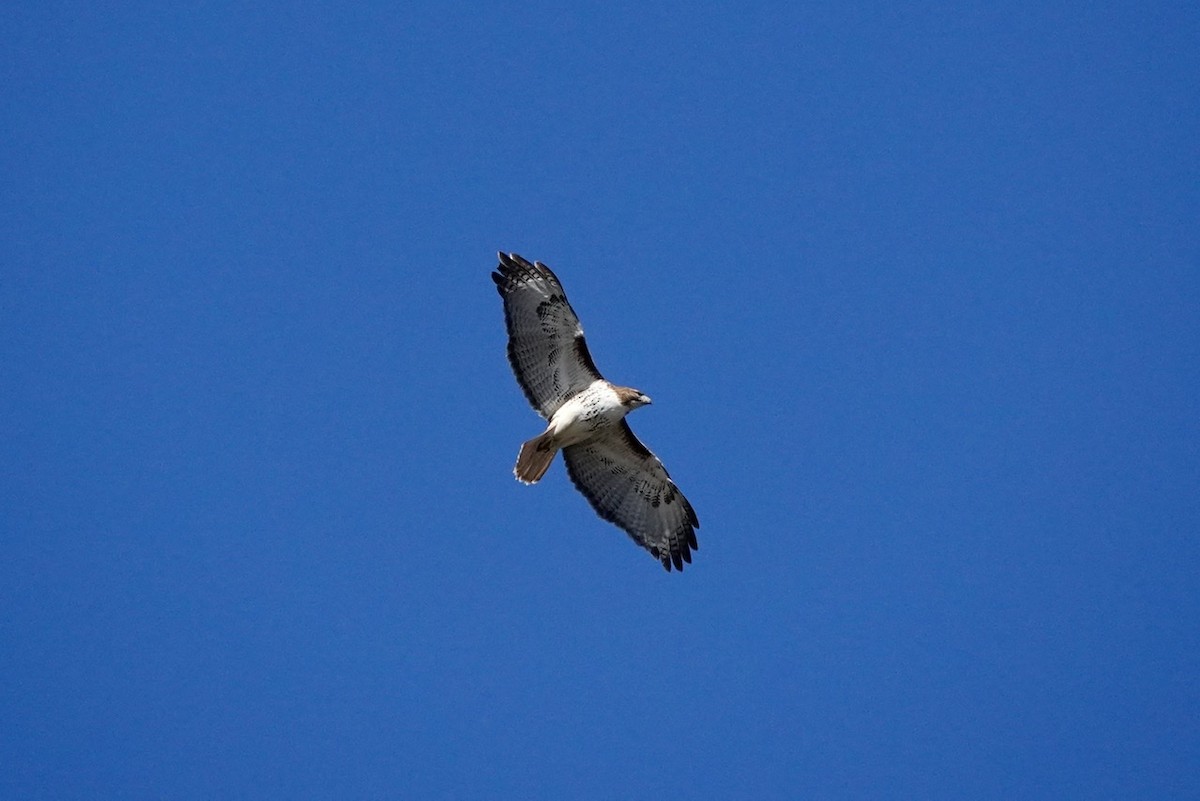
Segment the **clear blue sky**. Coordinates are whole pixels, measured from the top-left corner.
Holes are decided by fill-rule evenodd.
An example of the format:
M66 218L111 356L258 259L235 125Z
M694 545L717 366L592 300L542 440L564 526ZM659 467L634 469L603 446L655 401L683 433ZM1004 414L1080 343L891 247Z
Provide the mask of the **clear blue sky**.
M1186 798L1200 795L1200 14L1195 3L861 4L206 4L9 2L0 11L0 449L0 794L7 798L834 799ZM702 523L694 566L672 575L591 511L557 464L537 488L518 486L510 473L519 443L540 430L505 361L502 307L489 276L499 248L549 263L563 279L602 372L655 398L630 421L691 499Z

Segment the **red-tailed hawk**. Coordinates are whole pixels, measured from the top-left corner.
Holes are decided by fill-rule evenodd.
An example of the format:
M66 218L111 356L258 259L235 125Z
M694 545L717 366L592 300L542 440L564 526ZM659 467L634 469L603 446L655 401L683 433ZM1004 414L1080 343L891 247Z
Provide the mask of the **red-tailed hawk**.
M562 450L569 477L600 517L619 526L669 570L691 562L691 550L698 548L695 532L699 525L695 511L670 478L660 460L637 439L624 418L632 410L651 403L651 399L636 389L614 385L602 378L589 353L579 321L554 273L542 263L532 264L516 254L498 254L499 268L491 275L504 302L510 365L528 401L550 423L544 433L522 444L514 471L518 480L531 485L543 477L558 450Z

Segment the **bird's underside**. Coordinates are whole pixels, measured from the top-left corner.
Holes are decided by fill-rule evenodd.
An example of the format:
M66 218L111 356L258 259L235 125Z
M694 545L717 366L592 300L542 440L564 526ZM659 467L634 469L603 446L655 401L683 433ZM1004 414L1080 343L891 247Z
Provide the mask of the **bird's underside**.
M500 253L498 269L491 275L504 302L509 360L519 384L532 406L549 422L546 431L523 444L514 471L520 481L533 484L542 478L560 449L571 480L601 517L618 525L666 567L681 570L697 546L695 530L699 525L695 512L669 476L659 459L635 437L624 416L651 400L635 388L615 386L602 378L591 357L578 320L555 274L542 263L531 263L516 255Z

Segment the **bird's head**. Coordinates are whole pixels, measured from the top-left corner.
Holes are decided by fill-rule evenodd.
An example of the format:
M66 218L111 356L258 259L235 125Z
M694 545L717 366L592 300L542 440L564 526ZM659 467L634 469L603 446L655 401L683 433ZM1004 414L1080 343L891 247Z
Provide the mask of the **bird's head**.
M650 397L646 395L639 390L629 387L613 387L621 404L630 411L651 403Z

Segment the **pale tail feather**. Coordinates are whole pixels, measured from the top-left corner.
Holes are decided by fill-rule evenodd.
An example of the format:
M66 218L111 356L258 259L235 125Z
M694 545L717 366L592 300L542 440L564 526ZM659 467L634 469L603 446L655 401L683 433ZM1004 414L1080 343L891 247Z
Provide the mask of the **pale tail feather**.
M519 481L529 484L535 483L543 477L551 464L558 449L554 446L549 432L546 432L526 442L522 446L513 472Z

